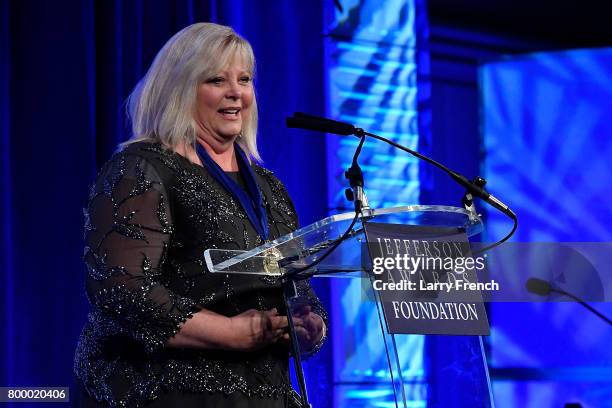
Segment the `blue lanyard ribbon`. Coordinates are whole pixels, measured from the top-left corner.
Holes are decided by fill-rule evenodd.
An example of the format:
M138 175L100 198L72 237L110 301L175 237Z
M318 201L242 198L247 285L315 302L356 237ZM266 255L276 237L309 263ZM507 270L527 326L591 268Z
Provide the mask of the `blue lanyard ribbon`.
M230 178L210 156L200 144L196 143L197 147L197 151L204 166L218 183L219 182L241 205L251 223L264 242L267 240L269 235L269 228L267 214L263 202L263 196L256 181L255 175L245 154L237 143L234 144L240 174L245 182L247 190L242 189L235 181Z

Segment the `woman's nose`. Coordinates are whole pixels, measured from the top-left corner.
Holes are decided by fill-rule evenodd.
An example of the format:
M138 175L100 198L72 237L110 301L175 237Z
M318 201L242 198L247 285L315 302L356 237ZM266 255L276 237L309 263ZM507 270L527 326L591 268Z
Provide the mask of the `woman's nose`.
M229 81L229 86L226 93L226 97L230 99L239 99L241 95L241 91L239 86L240 86L237 81Z

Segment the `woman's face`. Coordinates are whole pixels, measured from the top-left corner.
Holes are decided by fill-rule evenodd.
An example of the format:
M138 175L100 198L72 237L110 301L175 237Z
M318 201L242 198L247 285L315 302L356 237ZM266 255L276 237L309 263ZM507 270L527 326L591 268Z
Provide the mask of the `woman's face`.
M197 95L196 121L199 126L198 136L204 139L209 144L223 143L234 139L241 131L244 123L251 113L254 96L251 72L247 69L241 57L234 56L226 67L214 75L206 79L198 86Z

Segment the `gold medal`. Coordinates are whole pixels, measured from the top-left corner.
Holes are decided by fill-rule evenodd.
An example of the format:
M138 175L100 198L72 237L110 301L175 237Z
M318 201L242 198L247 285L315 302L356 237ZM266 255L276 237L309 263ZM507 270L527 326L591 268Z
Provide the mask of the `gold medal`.
M277 262L283 258L282 254L279 249L275 247L267 250L263 253L263 267L265 272L269 274L280 275L281 271L279 266Z

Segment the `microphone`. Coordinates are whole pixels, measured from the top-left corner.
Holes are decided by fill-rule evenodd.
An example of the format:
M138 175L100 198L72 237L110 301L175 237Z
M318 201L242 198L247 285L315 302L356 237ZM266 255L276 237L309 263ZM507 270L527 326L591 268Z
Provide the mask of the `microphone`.
M475 180L483 180L482 184L471 181L464 176L452 170L440 163L426 156L399 144L388 139L365 131L350 124L325 118L315 116L299 112L295 112L293 117L287 117L286 120L287 127L318 131L328 133L342 135L355 135L359 137L365 135L380 140L408 153L437 167L451 176L457 183L461 185L472 194L481 199L508 216L516 222L517 218L515 213L504 203L486 191L483 187L485 180L479 177Z
M488 203L513 219L516 219L516 214L505 204L487 191L481 186L474 182L469 180L464 176L449 169L448 169L447 173L459 184L466 188L470 193Z
M352 135L357 133L360 129L355 128L353 125L346 123L318 117L298 112L296 112L293 117L286 117L286 124L288 128L294 128L317 131L334 134L343 135Z
M552 289L551 285L547 282L541 279L535 278L529 278L526 283L526 287L529 292L542 296L550 295Z
M587 309L602 319L609 324L612 325L612 320L611 320L588 304L577 296L563 290L554 287L548 282L544 280L536 278L529 278L526 282L526 287L529 292L535 294L542 296L546 296L552 293L557 293L568 297L573 299Z

